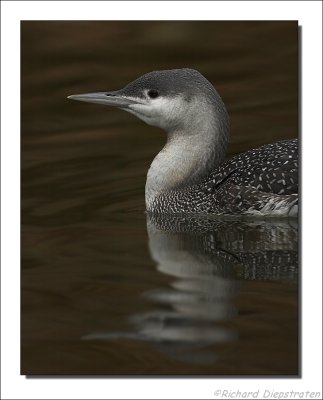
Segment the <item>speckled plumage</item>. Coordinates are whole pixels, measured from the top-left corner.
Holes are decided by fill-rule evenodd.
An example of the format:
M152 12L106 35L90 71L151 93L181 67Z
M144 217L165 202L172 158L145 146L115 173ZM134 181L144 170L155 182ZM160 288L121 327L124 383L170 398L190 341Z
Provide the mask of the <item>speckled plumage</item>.
M218 168L199 184L174 190L161 194L153 203L150 212L155 213L209 213L220 214L285 215L293 215L297 212L296 208L298 203L298 139L293 139L266 145L245 152L223 162Z

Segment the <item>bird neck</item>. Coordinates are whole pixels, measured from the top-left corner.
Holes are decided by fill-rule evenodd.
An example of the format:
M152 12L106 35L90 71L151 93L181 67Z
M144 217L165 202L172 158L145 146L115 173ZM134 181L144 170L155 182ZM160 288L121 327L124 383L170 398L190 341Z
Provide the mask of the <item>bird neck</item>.
M183 128L175 129L167 133L167 141L165 146L158 154L153 161L147 175L145 194L147 211L154 201L160 194L174 190L182 189L200 182L205 177L224 160L228 143L229 133L229 121L225 108L222 114L209 112L210 110L204 115L199 114L199 118L191 118Z

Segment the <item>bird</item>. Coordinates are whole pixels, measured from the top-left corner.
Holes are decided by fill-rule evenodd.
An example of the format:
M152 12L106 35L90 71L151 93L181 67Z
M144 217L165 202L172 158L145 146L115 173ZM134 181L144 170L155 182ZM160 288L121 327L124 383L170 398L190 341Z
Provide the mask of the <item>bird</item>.
M121 90L69 95L69 99L112 106L127 111L149 125L160 128L166 132L167 138L166 144L153 160L147 174L145 193L146 212L152 214L210 214L225 216L298 217L298 139L287 139L255 148L226 159L230 133L230 125L229 116L223 101L216 89L199 71L188 68L181 68L148 72L128 84Z

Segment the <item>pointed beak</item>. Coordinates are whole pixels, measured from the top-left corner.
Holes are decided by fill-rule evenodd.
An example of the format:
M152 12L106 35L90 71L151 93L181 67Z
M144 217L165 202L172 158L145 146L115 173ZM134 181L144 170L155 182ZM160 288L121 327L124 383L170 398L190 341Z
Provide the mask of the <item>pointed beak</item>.
M97 92L95 93L89 93L83 94L71 95L67 97L69 99L86 102L106 105L124 108L132 104L136 104L137 102L133 100L121 95L116 92Z

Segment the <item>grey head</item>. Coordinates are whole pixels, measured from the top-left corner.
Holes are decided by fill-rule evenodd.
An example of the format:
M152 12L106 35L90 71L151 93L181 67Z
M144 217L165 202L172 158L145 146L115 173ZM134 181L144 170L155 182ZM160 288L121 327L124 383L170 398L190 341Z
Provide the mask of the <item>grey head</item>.
M117 107L133 114L148 124L164 129L169 134L176 132L191 134L202 134L205 130L209 131L212 124L214 134L222 132L222 142L227 141L229 120L225 107L219 95L211 83L200 73L192 69L185 68L181 69L154 71L146 74L133 81L122 89L116 91L92 93L68 96L68 98L81 101L96 103Z
M150 125L161 128L167 132L167 143L154 159L147 174L146 187L146 204L147 210L151 209L155 200L160 194L194 184L199 182L224 159L229 135L229 118L224 105L218 93L207 79L197 71L185 68L150 72L137 79L118 91L93 93L69 96L71 99L114 106L129 112Z

